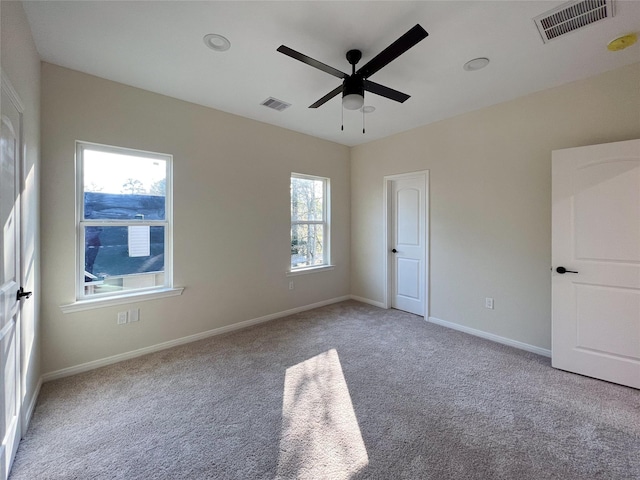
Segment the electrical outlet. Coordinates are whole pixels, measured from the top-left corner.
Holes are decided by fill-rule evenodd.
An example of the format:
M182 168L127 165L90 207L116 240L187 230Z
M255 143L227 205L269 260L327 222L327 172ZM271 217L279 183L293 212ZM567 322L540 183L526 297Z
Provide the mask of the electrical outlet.
M289 283L289 290L293 290L294 288L294 283L295 282L291 281Z
M139 320L140 311L139 308L134 308L129 311L129 322L138 322Z
M128 323L128 312L126 311L122 312L118 312L117 317L117 323L118 325L122 325Z
M486 297L485 300L485 308L490 309L494 309L494 299L490 297Z

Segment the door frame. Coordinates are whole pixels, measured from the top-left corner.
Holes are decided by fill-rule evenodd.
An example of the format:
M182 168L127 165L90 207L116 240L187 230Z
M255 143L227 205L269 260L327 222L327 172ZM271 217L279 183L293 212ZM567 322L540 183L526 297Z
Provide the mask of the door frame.
M424 318L428 320L430 312L430 297L429 293L430 289L430 246L429 242L430 234L430 193L429 188L430 180L429 176L430 172L429 169L399 174L387 175L383 177L383 200L384 204L383 211L383 275L384 281L383 304L386 309L391 308L391 297L393 290L393 270L392 266L393 258L391 254L391 245L393 238L393 232L392 230L393 220L392 204L390 196L392 192L391 185L393 181L410 178L421 178L424 182L425 194L424 198L425 224L423 243L425 247L424 255L425 263L425 270L424 274L425 282L425 311Z

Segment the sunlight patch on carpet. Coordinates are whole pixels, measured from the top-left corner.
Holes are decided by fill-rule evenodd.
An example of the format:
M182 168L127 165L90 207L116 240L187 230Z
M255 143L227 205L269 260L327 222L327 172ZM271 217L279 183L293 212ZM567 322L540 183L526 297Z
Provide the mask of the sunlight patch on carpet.
M330 478L334 480L351 478L368 464L368 457L337 352L334 348L287 369L285 377L282 414L282 431L280 440L277 478L282 479L286 478L309 479Z

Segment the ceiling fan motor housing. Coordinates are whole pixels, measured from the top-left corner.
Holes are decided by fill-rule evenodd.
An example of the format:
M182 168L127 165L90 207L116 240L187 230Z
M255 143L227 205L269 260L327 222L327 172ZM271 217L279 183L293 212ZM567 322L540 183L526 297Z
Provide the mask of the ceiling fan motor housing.
M344 79L343 87L343 96L351 94L358 94L364 96L364 79L360 74L355 74Z

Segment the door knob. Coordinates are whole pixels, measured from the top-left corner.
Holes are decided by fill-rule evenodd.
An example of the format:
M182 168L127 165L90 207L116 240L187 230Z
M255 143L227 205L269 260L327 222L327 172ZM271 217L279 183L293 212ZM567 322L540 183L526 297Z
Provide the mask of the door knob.
M394 247L392 250L393 253L397 253L397 251Z
M567 270L565 267L562 266L560 266L556 268L557 273L561 274L570 273L579 273L576 271Z
M29 298L32 294L32 292L25 292L22 286L20 288L17 293L16 297L18 301L22 298Z

